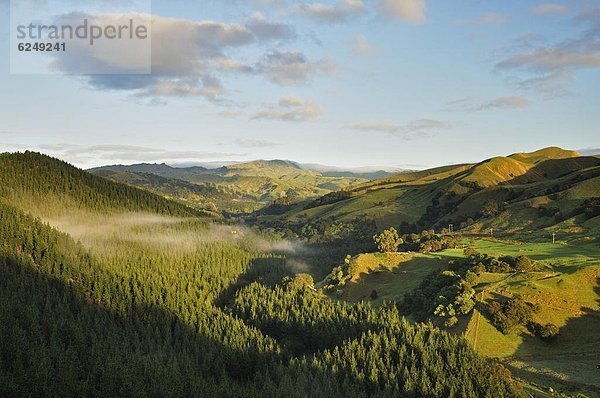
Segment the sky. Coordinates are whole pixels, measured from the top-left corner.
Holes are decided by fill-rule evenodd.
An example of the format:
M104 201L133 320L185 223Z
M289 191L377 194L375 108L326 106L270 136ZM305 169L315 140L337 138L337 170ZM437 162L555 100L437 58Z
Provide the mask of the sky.
M161 162L176 164L216 161L242 161L258 159L283 159L351 168L373 166L416 169L448 164L480 161L490 157L556 146L593 153L600 145L600 0L545 1L467 0L352 0L303 2L280 0L154 0L147 9L135 3L127 11L114 0L101 0L97 11L87 3L85 11L74 1L30 0L32 17L40 7L53 18L65 18L75 11L106 20L115 19L134 11L151 17L151 74L136 74L130 64L116 74L84 74L78 67L105 65L107 54L94 58L74 47L68 55L68 62L55 62L51 70L23 75L24 65L11 68L15 47L9 0L0 0L0 123L0 151L38 150L84 168L116 163Z

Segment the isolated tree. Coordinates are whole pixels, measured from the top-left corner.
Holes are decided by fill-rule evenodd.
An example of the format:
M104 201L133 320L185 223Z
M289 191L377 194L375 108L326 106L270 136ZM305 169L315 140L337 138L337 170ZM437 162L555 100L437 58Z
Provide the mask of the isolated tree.
M480 262L474 266L470 270L478 276L479 276L486 272L486 268L484 264Z
M385 230L381 233L374 236L373 238L380 252L384 253L395 252L397 251L399 246L405 242L400 238L396 229L392 227L387 230Z
M518 256L515 260L515 271L520 272L529 272L533 270L533 264L529 257L525 256Z
M465 275L464 279L466 283L470 286L474 286L477 284L478 278L478 274L469 270L468 270Z
M300 273L292 277L288 277L284 278L284 284L289 288L293 290L299 290L308 288L310 289L314 289L314 281L313 277L309 274L304 273Z

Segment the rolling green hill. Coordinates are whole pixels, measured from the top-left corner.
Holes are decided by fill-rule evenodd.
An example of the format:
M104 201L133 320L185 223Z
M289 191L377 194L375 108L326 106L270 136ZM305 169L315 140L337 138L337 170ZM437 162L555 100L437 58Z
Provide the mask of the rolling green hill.
M198 218L194 210L145 191L95 176L41 154L0 154L0 396L44 396L303 397L310 396L351 397L443 396L454 397L522 397L522 391L505 367L476 354L466 341L429 325L408 323L394 306L377 308L334 301L311 288L310 275L294 275L287 262L289 253L295 252L292 242L283 242L270 235Z
M136 186L183 201L185 203L199 207L204 207L209 203L215 203L218 208L232 212L252 212L280 198L285 197L295 201L313 198L365 181L366 179L352 176L326 176L318 172L307 170L292 162L280 160L256 161L231 165L209 170L201 167L176 168L163 164L142 164L127 166L120 165L97 168L89 170L91 173ZM149 178L149 175L156 175L164 179Z
M563 159L580 157L581 156L578 152L564 149L557 147L549 147L542 149L529 153L519 153L508 156L513 159L530 163L538 163L550 159Z
M128 171L116 171L108 169L101 169L93 173L98 176L144 189L170 199L176 200L189 206L201 209L226 210L234 213L247 211L251 211L259 205L253 195L243 193L224 184L220 186L213 183L192 183L180 179L164 177L156 174Z
M309 226L321 234L333 225L344 225L346 230L371 222L373 232L393 226L407 232L414 232L433 227L439 230L453 223L455 230L462 229L469 232L489 232L490 228L496 228L499 234L535 233L532 237L548 236L552 228L568 233L571 239L598 236L597 222L600 185L600 160L595 157L583 157L574 152L553 147L534 152L494 158L475 164L464 164L402 174L345 188L317 199L290 206L281 214L271 215L259 214L254 220L261 225L287 229L302 237ZM369 238L369 233L363 233L364 237Z

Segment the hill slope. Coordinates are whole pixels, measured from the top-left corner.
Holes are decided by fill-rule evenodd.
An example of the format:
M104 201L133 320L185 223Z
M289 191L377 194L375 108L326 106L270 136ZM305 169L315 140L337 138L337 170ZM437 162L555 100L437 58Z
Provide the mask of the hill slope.
M225 210L234 212L255 210L283 197L298 200L317 197L366 180L362 178L341 176L342 177L325 176L318 172L307 170L292 162L280 160L262 161L263 160L225 166L215 169L208 169L200 167L175 168L162 164L142 164L127 166L119 165L102 167L88 170L92 173L137 186L162 194L168 194L188 203L201 207L210 202ZM153 181L149 182L149 173L169 180ZM200 188L194 188L188 184L196 185ZM178 193L169 192L170 188Z
M600 194L600 158L578 156L575 152L550 148L531 153L493 158L474 165L468 164L442 167L424 171L400 174L396 176L349 187L314 200L291 206L277 215L258 215L254 220L263 225L291 230L300 235L306 235L308 226L322 235L336 225L345 230L355 230L360 225L371 223L371 229L362 235L368 240L373 232L392 226L407 232L419 231L433 227L439 229L453 223L455 229L463 228L476 232L495 227L506 233L527 232L554 227L567 228L575 232L573 237L584 236L591 231L598 231L595 220Z
M566 150L558 147L548 147L529 153L519 153L511 155L509 157L520 161L532 163L538 163L541 161L552 159L565 159L572 158L581 157L582 155L575 151L570 150Z
M127 171L114 171L110 169L102 169L94 172L95 175L136 187L155 193L166 198L175 200L195 208L210 210L223 209L234 213L247 211L251 211L257 207L257 199L252 195L243 193L224 184L219 186L213 183L201 183L195 184L176 178L170 178L151 173Z
M158 195L123 184L113 182L78 169L62 161L34 152L0 154L0 197L8 203L14 204L37 215L67 211L71 208L103 212L126 211L151 212L166 215L195 216L201 214L184 205L166 199Z

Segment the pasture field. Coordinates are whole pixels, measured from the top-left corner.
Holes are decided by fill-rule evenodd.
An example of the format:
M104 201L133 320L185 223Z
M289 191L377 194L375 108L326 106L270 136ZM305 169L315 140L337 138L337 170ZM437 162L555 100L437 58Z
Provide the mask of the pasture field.
M476 308L467 319L462 320L453 331L464 336L480 354L500 360L519 377L530 382L535 396L549 388L569 394L582 392L587 396L598 396L600 392L600 371L596 368L600 361L600 248L589 245L573 245L562 243L531 243L494 239L480 239L475 242L475 250L495 256L517 256L526 255L536 262L536 272L506 274L490 273L482 274L476 286ZM432 272L444 268L449 260L463 257L463 249L451 249L432 254L410 253L393 253L389 254L373 253L361 254L352 258L358 271L352 279L338 291L338 298L350 302L367 301L379 306L385 300L399 301L407 293L417 288L423 279ZM485 316L485 306L492 298L500 300L518 295L527 301L539 305L540 310L534 316L535 321L543 324L552 323L560 327L560 334L556 341L547 344L534 336L524 327L517 327L506 335L497 330ZM464 244L470 244L466 238Z
M518 376L550 386L559 391L586 391L591 397L600 395L600 371L597 367L600 357L600 249L590 245L584 246L544 243L520 243L489 240L476 241L477 250L492 255L526 255L537 262L540 271L521 274L502 275L485 273L476 289L477 307L481 307L493 297L499 298L519 295L527 301L539 305L540 310L533 318L540 323L553 323L561 329L557 340L551 343L545 343L536 338L524 327L518 328L505 335L496 330L480 312L475 310L464 333L476 350L486 356L499 358ZM459 255L454 249L447 254Z
M423 279L433 271L441 269L446 263L442 256L413 253L391 253L387 254L375 253L357 255L352 261L357 261L359 271L344 287L339 298L351 302L357 302L363 300L370 300L374 305L378 305L385 301L398 301L407 293L417 288ZM370 298L374 289L377 293L376 298Z

